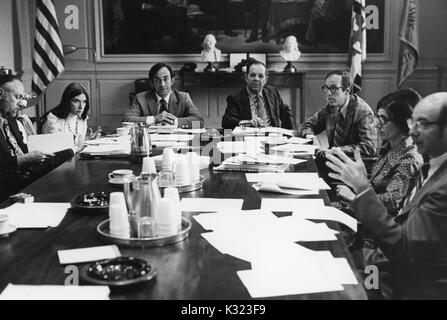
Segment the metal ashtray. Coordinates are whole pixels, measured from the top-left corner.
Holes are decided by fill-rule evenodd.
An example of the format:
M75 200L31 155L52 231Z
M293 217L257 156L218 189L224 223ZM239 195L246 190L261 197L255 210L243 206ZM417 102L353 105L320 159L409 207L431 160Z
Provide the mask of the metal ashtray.
M119 287L132 285L150 281L155 277L157 273L155 268L151 267L145 260L133 257L118 257L118 258L103 260L87 265L81 269L81 279L88 283L96 285L105 285L115 287Z

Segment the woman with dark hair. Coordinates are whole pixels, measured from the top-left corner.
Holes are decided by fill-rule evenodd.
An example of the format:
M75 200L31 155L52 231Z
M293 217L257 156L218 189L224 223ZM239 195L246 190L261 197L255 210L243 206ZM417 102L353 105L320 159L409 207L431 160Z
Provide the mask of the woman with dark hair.
M87 123L88 117L88 112L90 107L89 100L89 96L85 88L80 83L72 83L67 86L62 95L60 104L49 113L43 127L43 133L48 133L67 132L73 135L76 151L80 151L85 141L88 127Z
M384 97L378 102L376 120L376 124L382 144L382 146L379 151L379 158L373 167L370 181L376 193L391 215L397 215L402 205L405 198L413 186L415 173L423 162L421 155L417 153L416 148L409 134L409 128L406 121L412 117L412 110L421 98L417 92L411 89L404 89L392 93ZM344 202L352 202L356 195L347 186L341 185L337 187L337 196Z

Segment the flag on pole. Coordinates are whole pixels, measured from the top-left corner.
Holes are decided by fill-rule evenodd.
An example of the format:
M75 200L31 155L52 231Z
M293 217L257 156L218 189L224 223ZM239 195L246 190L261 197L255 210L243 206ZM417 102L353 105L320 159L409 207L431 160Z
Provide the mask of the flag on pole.
M365 0L354 0L352 8L352 23L348 62L348 66L350 66L350 72L354 85L353 90L355 94L362 90L362 65L366 59L366 23L365 4Z
M58 22L54 6L52 0L36 0L36 22L35 31L34 50L32 68L33 68L32 87L33 92L38 95L42 94L46 88L58 75L64 71L64 58L62 44L60 38Z
M407 79L412 74L417 65L418 59L419 42L417 16L418 18L418 0L405 0L401 21L401 26L399 35L400 37L400 52L398 68L398 79L397 83L399 89Z

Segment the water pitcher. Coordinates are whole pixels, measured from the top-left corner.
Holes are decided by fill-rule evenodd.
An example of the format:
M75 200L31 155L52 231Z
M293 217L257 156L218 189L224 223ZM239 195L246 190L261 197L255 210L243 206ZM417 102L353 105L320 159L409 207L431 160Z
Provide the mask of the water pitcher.
M149 156L152 151L150 137L148 130L144 123L138 123L133 126L130 130L131 134L131 158L130 156L131 161L137 162L141 163L143 158Z
M124 183L124 191L126 202L131 220L132 233L139 238L157 237L157 231L156 227L157 219L157 213L158 207L161 197L158 185L158 174L142 173L140 176L132 180L127 178Z

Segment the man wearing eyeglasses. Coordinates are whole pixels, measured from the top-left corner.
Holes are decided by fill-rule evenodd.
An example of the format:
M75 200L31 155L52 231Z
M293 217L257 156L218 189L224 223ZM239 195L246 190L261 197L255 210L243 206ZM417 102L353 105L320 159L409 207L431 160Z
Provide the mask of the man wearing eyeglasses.
M362 156L370 157L375 155L377 150L377 133L374 124L374 114L372 109L366 102L356 95L351 94L352 88L352 81L348 72L344 71L331 71L325 78L325 83L322 87L325 97L326 105L300 126L301 137L313 139L317 143L316 136L326 130L329 145L329 149L320 151L319 155L323 158L326 153L331 153L333 147L339 147L346 152L352 154L355 148L359 148Z
M428 162L422 166L413 190L409 193L402 209L396 218L390 216L368 182L365 167L357 151L354 162L340 150L336 150L335 155L328 155L328 165L334 172L331 177L342 181L353 189L357 195L351 205L354 214L366 230L378 243L379 249L368 257L366 263L372 265L388 263L392 278L394 297L413 299L447 299L447 287L444 282L447 277L447 92L433 94L425 98L415 107L412 117L408 122L410 132L418 151ZM385 288L385 278L381 278L383 282L380 288Z
M49 158L54 157L54 154L45 153L38 151L28 152L27 146L23 141L23 136L19 129L16 119L17 113L24 102L24 87L20 79L13 75L2 75L0 78L0 176L6 177L19 178L18 174L31 164L40 164ZM16 182L14 187L19 188L22 186L19 181L2 181L0 183L0 197L5 194L17 191L9 183Z

